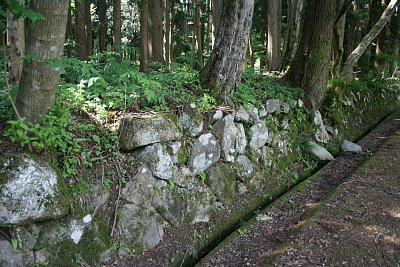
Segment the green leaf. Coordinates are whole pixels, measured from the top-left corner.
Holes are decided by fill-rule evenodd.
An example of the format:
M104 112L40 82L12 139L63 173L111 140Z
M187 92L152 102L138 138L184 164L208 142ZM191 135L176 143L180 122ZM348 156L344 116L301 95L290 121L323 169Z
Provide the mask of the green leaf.
M100 143L101 141L99 136L97 135L93 135L92 137L95 142Z
M18 247L18 243L17 239L11 239L11 243L13 248L14 248L16 251Z

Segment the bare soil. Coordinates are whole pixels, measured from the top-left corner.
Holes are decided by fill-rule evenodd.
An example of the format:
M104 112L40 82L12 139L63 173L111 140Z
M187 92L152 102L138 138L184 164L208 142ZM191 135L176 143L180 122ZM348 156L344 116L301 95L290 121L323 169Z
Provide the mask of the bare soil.
M211 253L200 262L198 266L400 266L400 174L399 170L400 158L400 113L396 112L359 142L365 152L357 155L338 157L310 179L292 190L282 198L264 210L235 233L218 249Z

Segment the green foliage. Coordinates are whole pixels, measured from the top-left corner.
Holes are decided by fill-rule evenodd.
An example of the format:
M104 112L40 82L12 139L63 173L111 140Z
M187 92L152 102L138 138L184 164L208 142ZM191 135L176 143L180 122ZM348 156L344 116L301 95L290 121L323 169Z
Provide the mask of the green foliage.
M289 99L296 100L304 96L304 91L300 89L296 88L289 88L284 86L277 83L276 82L275 78L269 77L264 75L249 71L250 72L244 72L242 76L242 82L234 93L232 98L235 102L245 106L250 104L256 106L260 103L262 103L264 99L272 99L276 98L288 101Z
M20 4L19 1L15 0L5 0L7 1L2 1L0 12L0 17L2 18L0 21L0 26L2 33L6 26L5 21L6 23L7 11L8 11L12 13L15 20L22 17L26 19L28 26L32 26L39 20L44 20L45 18L44 16L39 13L32 10L27 7L27 4Z

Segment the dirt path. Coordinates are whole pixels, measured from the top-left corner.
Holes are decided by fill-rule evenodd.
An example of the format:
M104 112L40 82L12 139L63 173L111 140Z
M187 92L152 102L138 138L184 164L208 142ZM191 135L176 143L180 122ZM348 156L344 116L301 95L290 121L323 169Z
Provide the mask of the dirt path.
M311 179L297 187L280 200L261 212L258 216L238 230L222 248L213 252L201 261L199 266L399 266L400 262L400 121L400 113L397 112L359 142L365 152L355 156L337 158Z

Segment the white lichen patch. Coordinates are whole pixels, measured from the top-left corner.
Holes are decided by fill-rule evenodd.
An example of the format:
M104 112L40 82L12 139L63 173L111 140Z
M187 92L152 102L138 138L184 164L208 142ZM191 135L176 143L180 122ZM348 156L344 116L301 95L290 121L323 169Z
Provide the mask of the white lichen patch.
M206 133L208 134L204 134L199 137L199 141L200 141L202 145L207 146L210 142L211 137L212 139L212 134L210 133ZM215 141L214 142L215 144Z
M91 214L87 214L87 215L83 217L83 221L84 223L88 223L92 221L92 217Z
M81 239L81 238L83 234L84 227L83 226L79 224L74 220L73 222L72 220L70 231L70 237L75 244L78 244Z

